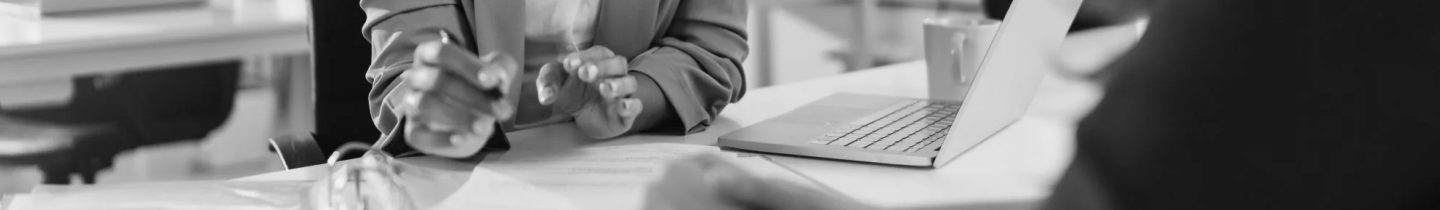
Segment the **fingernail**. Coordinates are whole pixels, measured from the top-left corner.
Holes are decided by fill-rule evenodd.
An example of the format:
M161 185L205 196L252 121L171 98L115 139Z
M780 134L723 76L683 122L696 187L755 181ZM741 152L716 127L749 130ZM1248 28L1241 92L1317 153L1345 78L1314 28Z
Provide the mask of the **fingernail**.
M472 133L480 135L488 135L492 133L494 128L493 125L495 122L494 118L486 117L481 117L472 123Z
M439 72L431 69L425 69L415 69L410 72L407 78L412 87L423 89L429 89L433 87L438 77Z
M539 93L538 97L539 101L543 104L548 104L554 96L555 92L555 88L548 86L544 87L543 87Z
M456 133L458 134L452 134L450 137L450 144L453 145L460 145L464 143L468 140L464 134L460 134Z
M564 65L566 69L572 69L580 65L580 60L577 58L569 58L564 61Z
M499 53L497 52L491 52L484 55L483 55L479 58L482 62L486 63L490 63L497 57Z
M598 74L598 68L594 65L585 65L580 69L580 73L584 79L584 80L589 81L594 81Z
M432 59L438 57L439 50L442 44L428 43L422 43L417 47L415 51L416 58L420 62L431 62L427 59Z
M613 96L614 94L614 88L612 82L602 82L598 87L599 91L607 96Z
M628 114L626 115L635 116L633 115L638 115L642 108L641 101L637 99L628 99L624 101L624 107Z
M499 78L496 74L499 72L491 71L487 71L481 70L483 71L477 74L477 79L482 87L491 87L495 86L495 84L499 82Z
M486 129L489 129L491 125L482 121L477 119L476 121L472 123L471 127L471 131L477 133Z
M496 74L496 78L497 76L499 83L498 81L499 89L500 89L502 93L509 93L510 85L511 78L506 71L498 71Z
M413 108L418 108L423 96L423 94L418 92L408 94L404 96L403 100L404 106L410 107Z
M493 103L492 107L493 111L497 118L502 119L508 119L514 114L513 111L512 106L507 103L503 101L498 101Z

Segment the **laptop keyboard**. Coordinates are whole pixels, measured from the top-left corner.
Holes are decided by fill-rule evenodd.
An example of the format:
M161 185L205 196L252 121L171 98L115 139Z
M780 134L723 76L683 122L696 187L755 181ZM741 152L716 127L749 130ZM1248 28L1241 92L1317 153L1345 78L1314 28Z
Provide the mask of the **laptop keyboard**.
M903 101L852 122L811 140L809 143L901 152L916 152L938 141L944 140L961 104L911 100L913 101Z

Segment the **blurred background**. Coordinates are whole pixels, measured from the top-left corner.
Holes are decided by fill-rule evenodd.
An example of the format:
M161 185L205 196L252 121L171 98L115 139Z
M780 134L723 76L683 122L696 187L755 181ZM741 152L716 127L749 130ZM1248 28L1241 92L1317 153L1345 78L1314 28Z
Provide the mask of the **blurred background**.
M271 137L309 133L315 130L314 112L327 109L308 102L316 98L310 88L336 87L312 83L312 47L310 26L315 20L309 0L0 0L0 97L0 117L0 141L72 135L77 139L101 139L89 149L51 156L1 157L0 194L24 192L41 183L122 183L159 181L227 179L286 169L267 142ZM751 53L744 65L749 88L774 86L923 58L921 20L939 16L984 17L981 0L765 0L750 2L749 33ZM361 66L347 83L363 82L363 67L369 63L363 58L348 60ZM45 167L37 162L67 160L69 167ZM362 117L358 125L348 129L374 129ZM332 34L360 36L359 31L323 31ZM119 117L117 113L153 115L169 117ZM48 178L44 170L74 172ZM50 132L29 132L16 127L37 129Z

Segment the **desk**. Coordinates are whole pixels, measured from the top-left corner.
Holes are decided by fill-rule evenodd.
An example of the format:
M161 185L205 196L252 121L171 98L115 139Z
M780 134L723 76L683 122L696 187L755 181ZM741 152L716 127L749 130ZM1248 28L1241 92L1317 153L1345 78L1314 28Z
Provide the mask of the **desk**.
M1033 202L1048 196L1051 187L1067 165L1073 152L1074 123L1099 99L1100 89L1089 83L1065 78L1052 71L1044 79L1026 114L1017 122L943 168L935 169L911 168L782 156L771 156L775 161L831 188L877 206L895 208L996 203L1001 202ZM881 67L824 78L751 90L740 102L727 107L716 122L706 131L685 136L635 135L609 140L592 140L578 133L572 124L560 124L509 133L515 150L542 148L571 148L588 146L651 143L682 143L714 145L718 136L778 115L833 93L845 92L923 98L926 94L924 63L917 61ZM307 180L323 176L325 169L321 166L258 175L237 180ZM1097 32L1093 35L1072 35L1066 42L1093 43L1094 39L1118 39L1112 34L1120 34L1119 39L1133 39L1133 27L1118 27ZM473 166L428 157L401 159L407 163L463 172ZM1123 49L1088 45L1078 45L1094 49L1112 50ZM1099 52L1075 50L1086 54ZM1093 59L1110 59L1102 56ZM1114 43L1129 45L1123 41Z
M775 161L836 190L867 202L886 207L902 207L1002 201L1033 201L1047 196L1052 183L1064 169L1072 152L1073 122L1089 107L1074 104L1092 104L1099 94L1097 89L1079 82L1048 76L1028 113L1018 122L945 167L938 169L909 168L772 155ZM555 125L510 133L514 149L521 150L536 148L565 148L600 145L615 145L662 142L714 145L718 136L777 115L833 93L844 92L904 96L921 98L925 96L924 62L910 62L803 82L753 90L739 103L727 107L721 118L706 131L686 136L636 135L610 140L591 140L578 133L572 124ZM318 178L324 174L323 166L305 168L244 178L239 180L301 180ZM467 170L468 165L429 158L417 158L403 161L450 170Z
M146 9L97 12L31 19L0 18L0 56L0 72L7 76L0 78L0 84L43 78L66 77L73 75L137 69L280 52L302 52L307 50L306 28L308 8L304 0L213 0L210 6L171 7Z
M272 60L293 58L276 56L308 52L310 47L307 37L309 7L307 0L210 0L207 6L188 5L65 14L34 19L19 19L11 17L0 17L0 76L0 86L37 81L68 83L68 78L75 75L115 73L149 69L162 69L167 66L228 59L246 59L245 68L256 68L262 72L289 71L287 87L309 87L309 72L302 69L269 69L284 66ZM298 89L291 94L276 94L289 97L283 108L307 113L310 90ZM308 125L309 119L293 117L284 121L289 125ZM69 90L53 90L40 95L65 97ZM298 126L296 133L302 133L310 127ZM50 85L60 89L68 89L70 85ZM57 99L37 99L43 104ZM307 114L293 114L293 116L311 116Z

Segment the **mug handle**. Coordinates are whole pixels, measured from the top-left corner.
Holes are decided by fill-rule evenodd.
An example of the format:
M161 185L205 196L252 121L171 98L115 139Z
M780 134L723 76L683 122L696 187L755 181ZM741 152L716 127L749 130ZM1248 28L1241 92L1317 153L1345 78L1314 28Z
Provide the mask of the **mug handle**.
M964 73L962 63L964 56L965 42L968 38L965 33L957 33L952 40L954 48L951 50L951 54L953 62L951 66L956 69L952 73L954 81L957 81L962 84L966 83L968 78Z

